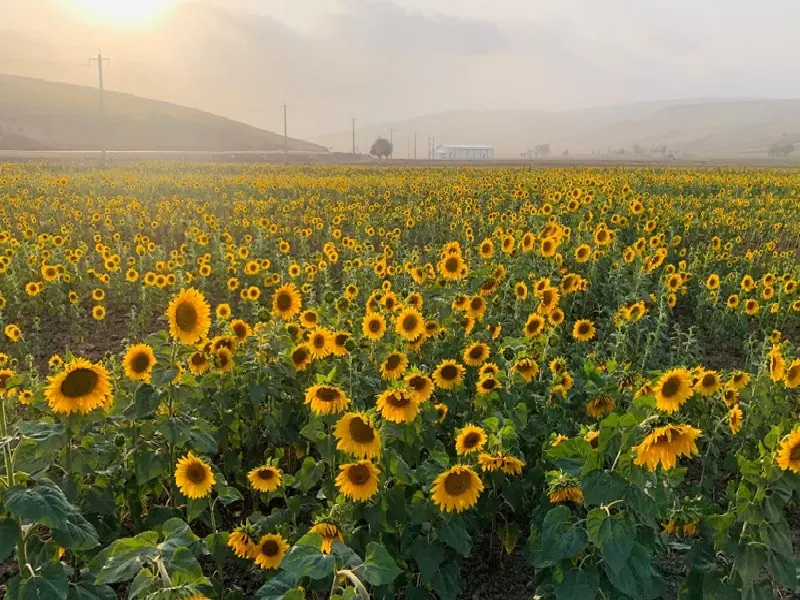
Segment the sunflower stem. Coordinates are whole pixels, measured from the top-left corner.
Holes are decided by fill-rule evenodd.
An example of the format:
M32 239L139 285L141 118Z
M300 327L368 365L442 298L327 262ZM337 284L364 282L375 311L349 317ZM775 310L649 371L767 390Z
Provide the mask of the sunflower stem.
M6 475L9 488L16 486L16 480L14 470L14 462L9 443L3 443L3 452L5 461ZM25 536L21 533L16 546L16 550L19 573L20 577L25 578L27 559ZM4 439L8 437L8 423L5 408L5 402L0 397L0 438ZM17 521L20 531L22 532L22 521L18 517Z

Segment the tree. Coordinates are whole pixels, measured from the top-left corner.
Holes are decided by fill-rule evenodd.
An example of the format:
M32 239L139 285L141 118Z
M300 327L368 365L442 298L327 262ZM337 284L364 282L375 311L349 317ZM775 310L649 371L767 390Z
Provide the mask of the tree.
M535 146L534 152L536 157L546 157L550 155L550 144L540 144Z
M388 140L382 137L378 137L373 144L370 150L370 155L377 156L379 159L383 157L389 157L393 151L393 147L392 143Z
M767 151L769 158L786 158L795 151L795 145L790 142L784 144L774 143L768 147Z

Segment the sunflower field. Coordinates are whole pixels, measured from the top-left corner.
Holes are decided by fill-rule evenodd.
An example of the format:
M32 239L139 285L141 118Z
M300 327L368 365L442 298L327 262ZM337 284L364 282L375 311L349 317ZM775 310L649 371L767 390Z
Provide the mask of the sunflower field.
M0 596L11 600L394 599L490 598L476 591L474 573L482 568L501 583L505 599L798 598L800 565L800 170L297 167L139 163L110 168L29 163L0 165ZM511 583L525 576L520 595Z

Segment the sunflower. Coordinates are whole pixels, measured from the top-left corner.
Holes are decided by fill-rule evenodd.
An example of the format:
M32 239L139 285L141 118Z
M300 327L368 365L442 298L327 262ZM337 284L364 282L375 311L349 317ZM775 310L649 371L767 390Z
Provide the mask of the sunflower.
M9 324L4 327L4 332L6 336L10 342L14 343L18 342L22 335L21 331L16 324Z
M749 384L750 380L750 376L747 372L741 371L737 371L733 373L733 374L729 383L731 387L738 391L742 390Z
M308 343L298 345L294 348L291 354L291 362L296 371L303 371L312 361L312 353Z
M276 316L284 320L289 320L299 313L302 305L302 301L300 293L292 282L276 289L272 298L272 313Z
M464 366L451 359L445 359L437 366L433 373L433 380L439 388L448 390L457 388L462 383L465 371Z
M501 388L502 387L500 381L493 376L486 376L479 379L476 385L476 393L480 395L486 395Z
M390 389L381 393L378 397L376 406L382 417L387 420L399 424L413 421L416 417L419 411L419 406L417 401L413 397L411 393L403 389Z
M480 321L482 320L485 314L487 306L486 299L481 296L473 296L469 301L466 311L468 316L473 319Z
M214 354L216 366L219 372L226 373L230 372L233 368L235 363L234 361L233 354L229 348L225 347L220 347Z
M379 471L370 460L365 459L354 463L344 464L340 466L340 472L336 478L336 486L344 496L353 501L367 501L378 493L378 479Z
M266 465L251 470L248 474L248 479L252 488L260 492L271 492L277 489L282 484L282 474L281 470L274 466Z
M800 384L800 359L795 359L786 370L784 380L785 387L791 389L797 388Z
M322 539L321 550L323 553L330 554L332 550L332 545L334 541L343 542L343 537L341 531L337 525L325 522L321 522L316 524L311 528L311 532L319 534Z
M152 369L157 362L152 349L148 344L138 344L128 348L123 359L123 366L127 377L135 381L149 382Z
M495 471L500 470L502 463L502 458L499 456L495 456L483 453L478 456L478 463L480 467L483 472L491 472Z
M467 365L475 367L479 366L488 359L490 352L489 347L484 343L480 342L476 342L469 345L465 350L463 356L463 360Z
M411 373L405 376L404 382L413 398L419 403L423 403L429 399L433 393L434 389L434 382L426 375L419 373Z
M395 331L403 338L409 341L414 341L424 333L425 327L425 322L421 313L415 307L407 307L399 313L395 320Z
M524 333L526 337L538 337L543 333L545 325L545 319L541 316L535 313L529 314L529 316L524 326Z
M188 366L189 370L192 374L201 375L209 371L211 366L206 353L201 351L197 351L188 358Z
M704 370L698 380L695 386L695 391L701 395L707 397L711 396L719 390L722 384L720 377L714 370Z
M0 370L0 397L5 394L11 392L8 392L10 384L6 383L14 376L14 372L10 369L4 368Z
M723 388L722 399L726 406L731 407L735 405L739 402L739 391L729 383Z
M760 307L758 301L754 299L747 299L744 304L744 312L748 315L752 316L758 313Z
M692 394L692 385L691 376L688 371L682 368L675 368L664 373L655 386L656 400L657 408L668 413L675 413L680 407Z
M323 359L330 355L333 351L334 344L334 340L332 332L325 328L317 327L310 332L306 345L310 352L312 359L318 360Z
M380 366L380 370L382 379L392 381L400 378L405 372L409 362L407 357L403 352L393 351L386 358Z
M348 351L345 345L351 336L350 333L343 331L338 331L333 333L333 339L332 354L338 357L347 356Z
M226 303L222 303L217 306L216 311L216 318L222 320L226 320L230 318L232 311L230 305Z
M548 496L550 502L554 504L562 504L568 502L579 504L584 503L584 498L582 490L577 485L567 485L565 486L557 486L550 489Z
M586 406L586 411L589 416L598 419L613 410L615 404L613 399L609 396L604 394L599 394L590 399Z
M49 377L49 384L45 391L45 396L51 409L55 412L69 415L73 412L87 413L105 404L111 396L112 388L108 373L101 364L94 364L82 358L75 358L59 374Z
M458 281L464 278L468 274L468 269L461 256L456 254L445 257L438 263L438 269L442 277L448 281Z
M343 389L337 386L325 385L315 385L307 389L305 396L305 404L309 404L313 413L319 415L333 414L341 412L346 409L350 402Z
M800 427L796 427L791 433L782 440L776 458L776 462L783 471L790 470L795 473L800 473Z
M596 329L593 323L590 320L582 319L575 322L572 333L573 338L581 342L586 342L592 339L596 333Z
M520 475L526 463L519 458L511 456L499 455L502 459L501 470L508 475Z
M599 439L600 433L597 431L588 431L584 436L584 440L588 442L593 449L597 449L599 444Z
M436 423L437 425L442 423L446 417L448 412L448 408L446 404L438 403L433 406L437 413L437 418Z
M774 344L768 354L769 362L769 369L770 379L775 382L780 381L784 378L785 366L785 360L783 356L779 345Z
M228 536L227 545L234 553L239 558L254 558L258 550L258 547L253 537L243 528L237 528Z
M238 341L245 341L248 337L252 335L252 331L248 323L241 319L236 319L230 322L231 328L235 336Z
M519 360L514 363L513 368L521 376L524 381L529 382L539 373L539 367L535 360L524 358Z
M170 333L173 338L185 344L192 344L203 338L207 337L211 325L210 316L210 307L202 293L193 288L182 290L170 303L166 312L169 322Z
M106 315L106 308L102 305L97 305L92 307L91 313L94 320L97 321L101 321L105 319Z
M272 569L277 569L281 563L289 547L287 541L279 535L275 534L266 534L261 537L257 545L256 551L254 554L254 559L255 563L265 570Z
M476 504L481 493L484 489L484 485L476 473L469 466L461 465L455 465L437 476L431 488L432 500L442 512L461 512L470 508Z
M175 471L175 480L181 493L191 499L196 499L203 498L209 495L215 483L215 478L210 466L200 458L189 452L186 456L178 460Z
M488 439L484 430L480 427L474 425L468 424L460 431L456 438L455 446L457 454L461 456L480 451L486 443Z
M380 435L374 424L373 419L364 412L349 412L340 418L334 429L334 435L338 441L336 448L358 458L372 459L381 457L381 440Z
M515 284L514 290L515 298L521 301L526 299L528 295L528 290L527 286L524 282L520 281Z
M738 434L741 429L742 425L742 419L743 417L741 408L737 405L734 405L730 410L728 416L728 420L731 431L734 435Z
M478 372L479 378L489 377L490 376L494 377L501 371L498 365L494 363L484 363L480 368Z
M376 312L372 312L366 314L362 322L362 332L367 338L373 341L377 341L382 338L386 330L386 321L382 314Z
M678 457L688 457L699 453L695 440L701 435L702 431L688 425L677 425L671 424L662 427L658 427L645 437L641 444L632 448L636 455L634 464L641 466L646 465L650 471L654 471L660 462L664 470L670 470L675 466Z

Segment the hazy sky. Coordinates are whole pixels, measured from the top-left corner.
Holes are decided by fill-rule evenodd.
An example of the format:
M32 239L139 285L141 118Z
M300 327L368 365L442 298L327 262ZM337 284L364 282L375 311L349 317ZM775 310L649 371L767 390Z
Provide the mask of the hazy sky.
M347 129L353 115L362 125L460 108L565 109L638 101L688 97L800 97L800 34L800 3L796 0L672 0L665 2L642 0L0 0L0 71L96 85L96 69L89 68L86 58L100 48L112 60L106 72L106 87L193 106L274 130L282 130L281 102L289 103L290 134L301 137Z

